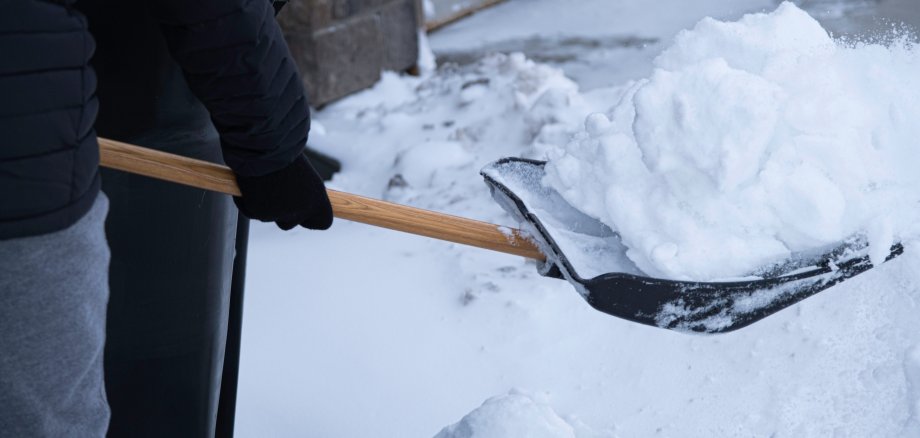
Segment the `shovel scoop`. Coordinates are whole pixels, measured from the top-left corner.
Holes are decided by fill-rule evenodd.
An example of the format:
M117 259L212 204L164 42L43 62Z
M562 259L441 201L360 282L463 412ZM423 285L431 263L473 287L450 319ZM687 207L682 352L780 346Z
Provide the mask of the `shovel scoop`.
M873 267L868 254L868 246L864 239L853 239L836 246L794 256L789 261L764 268L740 280L713 282L674 281L645 276L626 256L626 250L616 233L604 224L570 206L558 192L543 185L544 162L515 158L507 158L488 165L481 172L495 200L529 232L547 260L539 264L541 274L568 280L592 307L602 312L642 324L674 330L707 334L729 332L749 325ZM903 246L895 244L885 261L902 254Z

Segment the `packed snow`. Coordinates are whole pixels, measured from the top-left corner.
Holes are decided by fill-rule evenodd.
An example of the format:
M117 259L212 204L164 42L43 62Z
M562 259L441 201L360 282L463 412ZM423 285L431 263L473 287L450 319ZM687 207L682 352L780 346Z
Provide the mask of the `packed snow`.
M611 109L587 117L584 130L565 146L548 148L547 182L574 206L618 231L631 259L650 276L686 280L706 280L746 276L760 268L791 258L794 253L825 247L857 235L867 235L874 263L881 263L896 239L915 237L919 217L920 173L916 172L920 151L915 142L920 132L920 54L909 44L880 45L836 43L815 19L788 1L770 14L751 14L734 23L704 19L690 31L680 32L673 45L656 58L654 74L629 86L623 97Z
M594 432L577 423L573 425L562 418L547 405L535 400L530 396L519 391L512 390L509 394L488 399L481 406L465 416L458 422L444 428L435 438L493 438L516 437L541 438L589 438L595 436Z
M693 336L625 321L594 311L568 283L540 276L533 261L338 220L328 232L280 231L272 225L254 224L249 256L237 428L238 436L440 437L551 436L563 438L671 436L920 437L920 318L916 318L920 291L920 242L904 240L906 254L741 330L718 336ZM477 172L486 164L506 156L545 158L548 150L565 147L573 137L604 132L617 122L610 107L634 94L636 84L625 79L654 80L652 59L682 30L709 14L729 23L747 12L773 11L779 3L771 0L705 0L693 5L683 0L663 0L661 9L639 0L511 0L431 37L433 49L512 34L516 38L542 34L546 41L631 39L664 42L615 50L624 67L592 72L587 88L572 78L586 74L576 60L538 62L519 54L483 54L460 65L443 64L419 78L386 73L376 87L316 111L310 145L343 160L344 168L329 187L509 226L519 226L492 199ZM838 50L875 50L882 80L896 73L884 69L910 54L907 48L862 45ZM849 116L845 108L827 104L813 109L833 111L835 117ZM896 221L877 226L876 235L895 234ZM586 54L594 67L606 55ZM552 22L552 32L527 27ZM603 27L604 17L625 27ZM835 81L812 83L819 90ZM726 177L743 171L725 168ZM496 48L498 39L481 45Z

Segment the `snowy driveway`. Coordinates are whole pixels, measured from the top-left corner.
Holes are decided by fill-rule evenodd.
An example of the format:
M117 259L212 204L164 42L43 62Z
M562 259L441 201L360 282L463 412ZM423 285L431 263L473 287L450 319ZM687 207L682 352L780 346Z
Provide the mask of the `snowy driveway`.
M532 264L512 257L340 221L328 232L282 231L254 223L246 297L237 429L240 437L430 437L496 395L495 410L481 418L522 427L546 420L544 431L572 431L568 436L661 436L920 437L920 318L916 318L920 293L920 253L909 248L903 257L739 332L713 337L690 336L632 324L594 311L564 282L538 277ZM559 139L613 94L604 89L649 74L652 59L677 32L707 15L728 19L777 6L773 0L660 0L651 8L642 0L512 0L431 36L434 49L466 64L441 71L430 81L389 75L376 87L318 112L310 143L345 160L345 168L332 187L513 226L492 200L477 174L479 166L504 155L530 154L534 138ZM905 0L882 2L807 2L836 27L864 18L866 5L896 12ZM498 48L528 51L548 66L504 55L480 60L475 53Z

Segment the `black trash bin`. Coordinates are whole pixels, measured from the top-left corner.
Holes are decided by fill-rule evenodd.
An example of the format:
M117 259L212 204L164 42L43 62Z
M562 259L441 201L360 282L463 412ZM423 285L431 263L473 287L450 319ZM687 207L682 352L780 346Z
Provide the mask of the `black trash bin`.
M105 229L112 253L105 367L106 390L112 413L109 437L212 437L215 433L227 334L238 212L229 196L115 171L103 170L103 189L112 204ZM191 94L176 63L170 57L156 23L146 14L144 2L117 2L102 0L83 0L76 4L87 16L98 47L93 62L97 72L100 109L96 127L99 135L185 156L222 163L218 137L202 104ZM245 242L241 242L239 260L245 260ZM242 281L238 281L237 293L242 294Z

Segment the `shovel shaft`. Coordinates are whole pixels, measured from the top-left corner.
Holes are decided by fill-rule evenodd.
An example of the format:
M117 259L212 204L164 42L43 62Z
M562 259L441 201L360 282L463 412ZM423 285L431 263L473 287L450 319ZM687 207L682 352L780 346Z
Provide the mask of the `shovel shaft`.
M335 217L371 225L539 260L545 260L545 256L536 247L520 230L469 219L387 202L338 191L327 190ZM234 174L229 167L107 139L99 138L101 166L236 196L241 196Z

